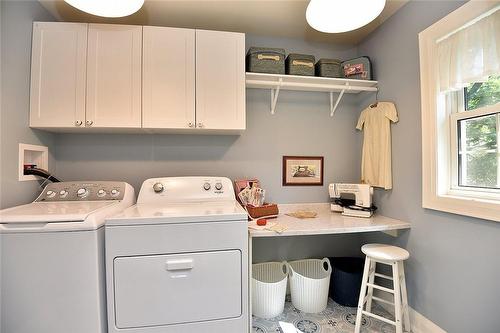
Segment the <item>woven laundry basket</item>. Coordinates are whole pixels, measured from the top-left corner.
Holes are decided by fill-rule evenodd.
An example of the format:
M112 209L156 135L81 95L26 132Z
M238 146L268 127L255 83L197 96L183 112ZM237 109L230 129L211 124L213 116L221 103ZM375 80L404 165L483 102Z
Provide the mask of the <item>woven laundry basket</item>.
M289 263L289 275L291 296L293 306L299 310L308 313L317 313L322 311L327 307L330 278L332 271L331 264L327 257L323 259L309 259L293 261Z
M284 262L269 262L252 265L252 314L258 317L267 319L275 317L279 315L283 312L284 308L286 293L288 274L288 265Z

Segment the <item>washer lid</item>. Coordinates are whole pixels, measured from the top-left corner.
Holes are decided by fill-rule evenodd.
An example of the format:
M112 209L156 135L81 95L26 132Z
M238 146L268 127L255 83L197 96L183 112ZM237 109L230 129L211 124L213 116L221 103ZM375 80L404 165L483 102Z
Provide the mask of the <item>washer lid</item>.
M236 200L220 201L180 203L161 204L155 203L156 204L147 203L137 204L128 208L121 213L110 218L106 219L106 225L127 225L150 224L187 223L212 222L237 221L247 221L247 213Z
M100 209L118 203L115 201L95 201L91 202L36 202L7 209L0 210L0 224L23 224L50 223L73 222L80 222L85 221L90 214Z

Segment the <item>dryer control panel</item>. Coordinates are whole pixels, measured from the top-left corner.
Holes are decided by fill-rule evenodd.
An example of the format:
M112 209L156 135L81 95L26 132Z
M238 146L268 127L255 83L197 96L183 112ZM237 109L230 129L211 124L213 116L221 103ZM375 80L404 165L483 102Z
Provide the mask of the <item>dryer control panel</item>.
M152 178L144 181L140 190L137 203L161 203L182 202L205 201L236 200L233 186L231 180L225 177L201 176L203 177L174 177Z
M126 187L126 183L122 182L106 181L90 181L88 182L61 182L48 184L43 191L35 201L39 202L70 201L84 201L117 200L121 200L124 198Z

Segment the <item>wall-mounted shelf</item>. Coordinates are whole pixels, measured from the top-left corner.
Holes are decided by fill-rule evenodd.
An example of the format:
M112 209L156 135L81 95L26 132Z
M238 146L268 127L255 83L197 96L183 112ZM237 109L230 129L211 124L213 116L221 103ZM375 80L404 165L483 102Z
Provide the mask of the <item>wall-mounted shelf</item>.
M330 78L306 76L286 75L258 73L246 72L246 88L271 89L271 114L275 113L277 101L280 90L310 91L319 92L328 92L330 95L330 116L332 116L337 108L344 93L357 93L365 91L374 92L378 90L377 86L378 82L370 80L361 80L334 78ZM339 93L337 99L334 104L333 93Z

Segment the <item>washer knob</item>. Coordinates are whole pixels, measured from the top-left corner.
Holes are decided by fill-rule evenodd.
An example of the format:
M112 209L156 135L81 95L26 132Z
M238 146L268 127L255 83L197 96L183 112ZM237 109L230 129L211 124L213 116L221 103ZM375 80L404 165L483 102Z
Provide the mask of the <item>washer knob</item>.
M215 189L219 191L223 188L223 187L222 183L219 182L215 184Z
M62 198L66 197L68 193L66 190L62 190L59 192L59 196Z
M210 183L206 182L205 182L203 186L203 189L207 191L210 190L211 186Z
M111 193L111 196L116 197L114 196L118 196L120 192L118 192L120 191L116 189L112 189L110 193Z
M50 190L46 192L46 196L50 198L54 197L56 193L54 191Z
M97 193L97 196L100 197L104 197L106 195L106 191L103 189L99 189Z
M164 191L164 187L162 183L158 182L153 185L153 189L155 193L160 193Z
M77 195L79 198L83 198L87 196L88 194L88 190L84 188L81 188L77 190Z

